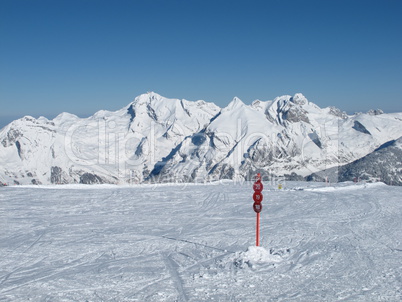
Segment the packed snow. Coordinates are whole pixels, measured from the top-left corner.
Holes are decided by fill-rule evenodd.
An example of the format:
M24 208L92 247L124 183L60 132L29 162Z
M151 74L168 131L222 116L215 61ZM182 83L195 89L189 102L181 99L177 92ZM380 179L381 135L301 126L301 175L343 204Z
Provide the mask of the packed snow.
M402 187L394 187L381 184L343 183L335 184L296 182L281 183L282 189L274 182L264 182L260 247L255 246L256 215L252 209L252 182L225 182L208 184L144 185L123 186L107 185L68 185L0 187L0 301L400 301L402 297Z

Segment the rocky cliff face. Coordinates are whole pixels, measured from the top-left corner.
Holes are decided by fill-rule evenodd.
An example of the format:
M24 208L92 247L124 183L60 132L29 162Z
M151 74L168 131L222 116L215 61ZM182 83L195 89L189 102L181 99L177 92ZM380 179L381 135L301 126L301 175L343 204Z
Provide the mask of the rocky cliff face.
M402 113L386 114L378 111L350 116L333 107L323 109L308 101L302 94L278 97L272 101L256 101L251 105L246 105L236 97L226 108L220 108L214 104L201 101L192 102L183 100L165 98L155 93L148 93L138 97L129 105L115 112L100 111L85 120L64 112L54 119L25 117L9 124L0 131L0 181L13 184L87 183L195 182L223 179L248 178L256 172L266 175L288 176L295 178L302 177L351 163L373 152L385 143L402 137Z

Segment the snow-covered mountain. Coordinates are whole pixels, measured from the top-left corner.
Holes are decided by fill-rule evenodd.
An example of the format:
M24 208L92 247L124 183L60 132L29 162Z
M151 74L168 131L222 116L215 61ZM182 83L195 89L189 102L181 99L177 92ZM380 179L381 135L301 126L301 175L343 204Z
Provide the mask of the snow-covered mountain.
M159 182L200 182L225 178L234 179L247 179L257 171L266 176L284 176L295 179L322 171L329 171L334 167L346 165L371 153L385 143L402 137L402 113L385 114L378 110L349 116L335 107L321 108L310 102L301 94L277 97L272 101L256 101L247 106L237 97L226 107L222 109L212 103L165 98L155 93L148 93L139 96L127 106L115 112L100 111L88 118L81 118L64 112L52 120L41 117L37 119L28 116L12 122L0 131L0 182L23 184L38 183L124 183Z
M344 166L339 168L339 181L345 181L354 179L356 180L377 181L381 181L390 185L402 185L402 138L388 142L381 146L373 152L364 157Z

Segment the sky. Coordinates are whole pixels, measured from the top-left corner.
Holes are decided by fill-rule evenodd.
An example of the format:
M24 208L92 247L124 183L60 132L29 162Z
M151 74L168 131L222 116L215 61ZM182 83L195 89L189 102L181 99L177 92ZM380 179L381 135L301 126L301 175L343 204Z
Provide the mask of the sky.
M302 93L311 101L321 107L334 106L349 113L379 108L387 112L402 112L402 1L398 0L276 0L255 1L189 0L130 0L0 0L0 127L14 119L27 115L53 118L63 111L83 117L89 116L99 110L117 110L127 105L138 95L152 91L169 98L211 101L224 108L236 95L247 104L257 99L271 100L280 95Z

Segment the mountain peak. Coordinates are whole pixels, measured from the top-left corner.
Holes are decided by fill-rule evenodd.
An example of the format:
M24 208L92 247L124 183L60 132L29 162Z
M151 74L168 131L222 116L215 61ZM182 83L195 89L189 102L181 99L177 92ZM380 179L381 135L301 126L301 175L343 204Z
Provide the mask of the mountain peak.
M290 100L294 103L299 105L303 105L308 104L308 101L306 97L301 93L296 93Z
M138 103L142 104L143 103L147 103L151 102L155 100L159 100L164 98L160 95L154 92L148 92L143 94L142 94L136 97L133 103Z
M224 108L224 111L230 111L238 109L244 106L246 106L238 97L234 97L232 101Z

